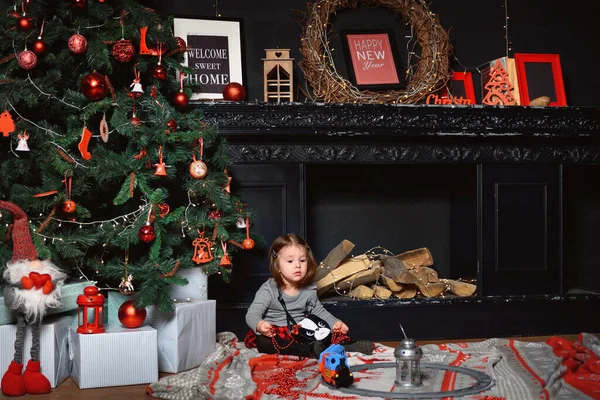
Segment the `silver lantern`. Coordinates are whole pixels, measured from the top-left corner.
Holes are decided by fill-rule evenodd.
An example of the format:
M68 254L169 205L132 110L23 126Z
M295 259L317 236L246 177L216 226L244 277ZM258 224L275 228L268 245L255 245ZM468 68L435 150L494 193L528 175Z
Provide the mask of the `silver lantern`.
M396 361L396 376L395 385L405 387L416 387L421 385L420 366L420 361L423 355L421 348L417 346L414 339L405 338L402 341L400 346L395 349L394 354Z

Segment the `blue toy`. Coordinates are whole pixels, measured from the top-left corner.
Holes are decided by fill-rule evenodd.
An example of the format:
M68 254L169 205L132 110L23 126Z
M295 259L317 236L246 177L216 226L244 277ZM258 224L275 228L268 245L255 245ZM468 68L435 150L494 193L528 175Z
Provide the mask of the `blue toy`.
M319 360L319 371L324 381L328 384L337 388L342 387L349 387L353 382L353 376L348 366L346 352L343 346L339 344L330 345L330 346L320 353Z

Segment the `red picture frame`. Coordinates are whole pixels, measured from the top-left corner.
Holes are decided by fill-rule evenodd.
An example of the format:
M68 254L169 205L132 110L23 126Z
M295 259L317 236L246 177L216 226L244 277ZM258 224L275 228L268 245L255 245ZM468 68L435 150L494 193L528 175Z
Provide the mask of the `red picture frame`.
M400 89L405 87L404 79L400 71L400 61L393 31L389 30L365 30L361 31L341 31L343 50L345 56L348 73L353 84L360 89L374 90Z
M566 96L561 66L560 62L560 58L558 54L539 54L515 53L514 56L518 82L521 105L529 105L531 100L540 96L549 96L551 99L550 106L567 106Z
M440 93L441 97L463 97L471 102L469 104L476 104L477 102L474 88L473 77L471 72L453 72L446 88L442 89ZM460 82L460 84L455 84L456 82ZM460 89L457 87L460 85Z

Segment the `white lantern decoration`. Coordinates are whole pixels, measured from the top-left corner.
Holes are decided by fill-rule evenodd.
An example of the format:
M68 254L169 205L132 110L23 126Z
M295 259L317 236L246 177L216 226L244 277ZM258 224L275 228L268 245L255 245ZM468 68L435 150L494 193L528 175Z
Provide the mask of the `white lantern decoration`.
M420 366L420 361L423 355L422 349L416 345L414 339L405 338L402 341L400 346L395 349L394 354L396 361L396 376L395 385L405 387L416 387L421 385Z

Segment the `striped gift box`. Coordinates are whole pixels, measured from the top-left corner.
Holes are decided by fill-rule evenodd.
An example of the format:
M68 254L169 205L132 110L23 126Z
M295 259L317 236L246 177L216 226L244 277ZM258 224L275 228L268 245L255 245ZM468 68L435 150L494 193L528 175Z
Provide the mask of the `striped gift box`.
M48 309L47 314L50 315L62 313L68 311L77 310L77 305L76 300L78 295L83 294L83 289L88 286L94 286L95 282L80 280L76 281L65 283L61 288L62 303L63 303L62 307L54 309ZM12 324L16 323L16 317L11 311L7 309L4 303L3 288L0 284L0 325Z
M157 331L149 325L134 329L129 329L118 326L108 326L105 333L97 334L78 334L75 327L71 327L69 334L69 349L73 362L73 366L71 374L73 380L81 389L142 384L158 381L157 340Z
M157 330L158 340L158 353L159 371L164 372L181 372L198 366L216 349L216 300L197 300L177 304L174 313L163 313L153 306L147 308L147 314L146 323Z
M40 334L40 357L41 371L49 380L53 389L70 376L72 363L69 355L68 346L69 329L75 316L74 312L65 315L48 317L42 323ZM3 374L7 369L14 356L14 342L16 338L16 325L0 325L0 370ZM24 368L30 358L30 350L32 342L31 329L28 327L26 331L23 355L24 363Z

